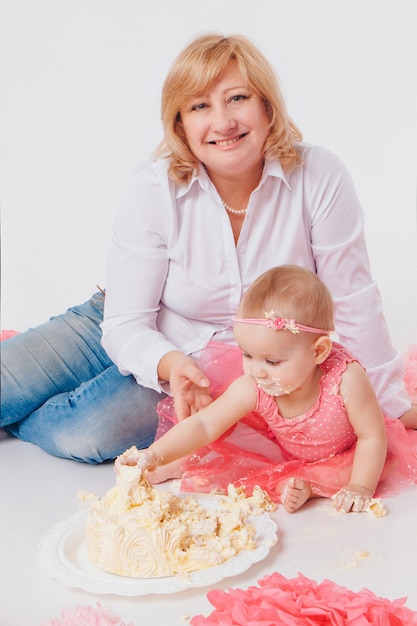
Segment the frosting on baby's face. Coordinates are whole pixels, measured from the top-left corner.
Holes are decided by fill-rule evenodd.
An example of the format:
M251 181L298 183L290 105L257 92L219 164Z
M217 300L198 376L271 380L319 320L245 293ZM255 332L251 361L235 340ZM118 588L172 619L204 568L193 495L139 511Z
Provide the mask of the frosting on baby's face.
M279 377L274 377L270 378L254 379L259 389L263 391L267 394L272 396L277 397L289 394L296 389L296 386L286 385L288 386L283 386Z

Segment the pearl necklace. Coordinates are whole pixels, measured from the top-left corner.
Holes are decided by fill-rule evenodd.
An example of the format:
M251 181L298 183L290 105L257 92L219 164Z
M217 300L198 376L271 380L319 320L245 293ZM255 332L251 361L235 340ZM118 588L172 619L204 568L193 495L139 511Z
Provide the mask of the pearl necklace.
M232 214L239 215L243 215L247 212L247 208L239 210L234 209L228 205L222 200L223 205L226 210L227 211Z

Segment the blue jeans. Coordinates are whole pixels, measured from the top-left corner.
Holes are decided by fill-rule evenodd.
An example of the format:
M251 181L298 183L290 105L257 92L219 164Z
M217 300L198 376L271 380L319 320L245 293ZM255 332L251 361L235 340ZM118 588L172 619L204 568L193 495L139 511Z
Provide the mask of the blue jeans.
M23 440L35 443L52 455L93 463L97 463L114 458L132 445L143 448L151 444L155 435L157 424L156 405L165 395L138 385L133 377L121 375L100 344L104 297L100 292L83 304L72 308L62 315L51 318L48 322L1 342L1 403L0 426L7 432Z

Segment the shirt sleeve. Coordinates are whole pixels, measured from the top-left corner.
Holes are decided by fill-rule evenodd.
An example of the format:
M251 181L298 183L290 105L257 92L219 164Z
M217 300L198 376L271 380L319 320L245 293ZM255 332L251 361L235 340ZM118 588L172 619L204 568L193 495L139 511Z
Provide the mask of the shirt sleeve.
M138 382L144 386L160 391L162 388L157 376L157 366L163 355L178 348L158 330L157 322L160 311L160 304L168 269L167 247L166 243L169 231L170 209L173 203L169 183L164 186L150 167L145 164L136 170L131 179L120 210L116 216L107 258L106 275L106 292L104 318L102 325L102 345L123 375L133 374Z
M365 239L363 213L351 178L345 166L334 154L320 148L314 148L308 157L308 175L305 182L307 195L312 206L311 242L317 273L332 293L335 303L335 323L340 342L361 362L366 369L385 414L390 417L399 417L412 405L404 386L404 369L402 355L393 347L383 312L380 292L372 277Z

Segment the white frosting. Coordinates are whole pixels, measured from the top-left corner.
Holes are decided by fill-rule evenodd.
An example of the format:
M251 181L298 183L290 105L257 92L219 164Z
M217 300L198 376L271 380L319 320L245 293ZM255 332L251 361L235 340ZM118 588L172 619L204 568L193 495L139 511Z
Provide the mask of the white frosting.
M222 563L242 550L252 550L255 546L255 530L248 517L276 508L261 488L255 488L252 497L246 497L243 490L229 486L228 495L220 497L218 508L205 508L194 496L179 497L171 492L152 488L139 466L119 466L116 485L102 498L81 496L90 501L86 532L89 555L96 566L105 571L124 576L145 578L169 576L182 573L188 573Z

